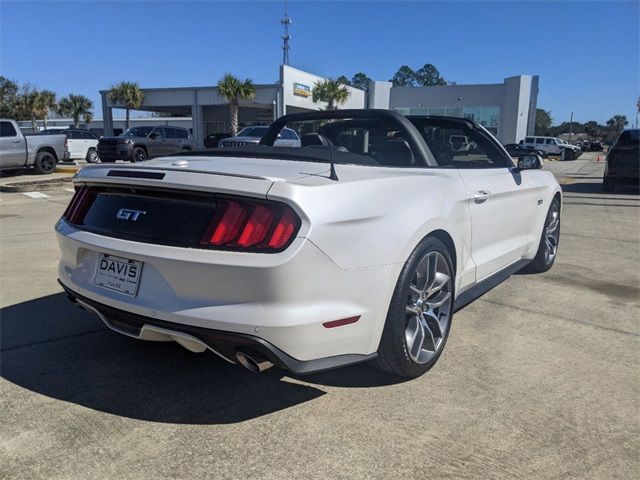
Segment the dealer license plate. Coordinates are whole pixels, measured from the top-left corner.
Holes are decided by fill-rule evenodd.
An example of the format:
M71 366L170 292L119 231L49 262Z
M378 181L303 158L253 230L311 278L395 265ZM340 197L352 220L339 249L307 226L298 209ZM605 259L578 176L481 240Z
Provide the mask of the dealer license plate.
M120 292L132 296L136 296L142 269L142 262L123 258L105 254L100 254L97 267L94 283L99 286Z

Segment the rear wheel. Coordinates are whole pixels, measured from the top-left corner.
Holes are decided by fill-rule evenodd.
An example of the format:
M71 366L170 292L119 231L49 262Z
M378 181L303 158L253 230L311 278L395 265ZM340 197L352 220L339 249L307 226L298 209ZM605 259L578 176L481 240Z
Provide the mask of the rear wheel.
M554 198L547 214L538 250L534 258L523 270L529 273L541 273L549 270L554 264L559 243L560 229L560 203L558 198Z
M86 157L86 161L89 163L97 163L99 159L97 152L94 148L92 148L88 150Z
M449 332L453 314L454 274L450 255L445 245L439 239L427 237L416 248L406 263L398 280L390 306L378 351L378 357L374 362L375 366L393 374L406 377L417 377L425 373L436 363L444 348Z
M34 168L37 174L50 174L54 172L56 167L56 160L55 156L51 153L46 151L42 151L37 153L36 158L34 164Z

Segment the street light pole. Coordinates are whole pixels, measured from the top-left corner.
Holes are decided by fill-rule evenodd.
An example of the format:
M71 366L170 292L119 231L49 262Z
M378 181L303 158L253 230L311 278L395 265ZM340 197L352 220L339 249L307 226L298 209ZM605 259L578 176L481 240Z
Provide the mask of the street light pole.
M570 145L572 141L572 125L574 112L571 112L570 121L569 140Z

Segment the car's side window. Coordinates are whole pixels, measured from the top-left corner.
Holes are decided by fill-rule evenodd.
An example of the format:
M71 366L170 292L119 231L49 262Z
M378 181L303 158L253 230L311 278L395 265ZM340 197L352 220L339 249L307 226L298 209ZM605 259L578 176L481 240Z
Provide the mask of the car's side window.
M155 133L156 135L156 139L165 138L166 138L166 136L165 129L163 128L158 127L153 130L154 135Z
M535 144L543 144L545 143L545 139L543 138L536 138L535 140Z
M6 122L0 122L0 137L13 137L17 136L17 133L12 123L8 122L4 121Z
M513 166L508 156L491 141L488 137L478 130L464 127L425 125L422 132L427 145L437 161L439 166L466 169L489 168L507 168Z
M532 137L526 137L525 139L525 143L531 144L534 143L534 138Z
M184 139L188 138L188 132L184 130L180 129L173 129L174 131L174 136L177 138Z
M94 140L96 139L95 135L90 132L86 131L87 132L81 132L81 135L83 139L90 140Z
M296 137L294 132L290 130L286 129L283 129L282 134L283 138L287 140L297 140L297 137Z
M546 144L548 145L555 144L554 140L550 139L546 139Z

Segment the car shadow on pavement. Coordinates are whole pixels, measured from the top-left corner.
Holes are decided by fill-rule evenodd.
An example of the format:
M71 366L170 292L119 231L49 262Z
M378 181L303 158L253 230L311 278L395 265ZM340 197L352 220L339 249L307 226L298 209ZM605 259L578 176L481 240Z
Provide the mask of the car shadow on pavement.
M60 293L10 306L0 310L0 376L16 385L47 396L120 416L158 422L198 424L229 424L258 417L318 398L326 393L316 388L281 380L285 372L275 368L259 376L230 364L211 353L196 355L174 343L144 342L111 332L94 316L70 304L64 294Z
M16 385L43 395L116 415L155 422L195 424L230 424L255 418L319 398L326 393L315 386L285 380L288 373L276 367L258 376L236 365L229 364L212 353L194 354L172 342L144 342L112 332L96 317L70 304L63 292L13 305L0 309L0 376ZM365 365L355 366L300 378L300 382L351 387L377 386L396 383L400 380L377 371Z

